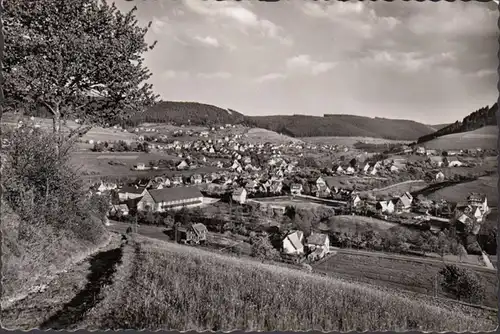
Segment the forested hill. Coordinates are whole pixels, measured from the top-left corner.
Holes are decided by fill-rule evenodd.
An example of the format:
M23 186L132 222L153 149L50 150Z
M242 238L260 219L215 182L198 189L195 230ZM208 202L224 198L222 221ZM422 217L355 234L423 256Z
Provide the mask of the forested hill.
M337 115L311 116L304 115L248 116L231 109L225 109L211 105L193 102L160 102L145 112L134 116L128 121L129 125L135 126L143 122L158 123L170 123L180 125L200 125L241 124L249 126L262 128L278 132L293 137L337 136L348 137L370 137L400 140L415 140L421 136L434 132L433 128L420 123L408 120L399 120L348 115Z
M485 126L493 125L497 125L497 121L496 114L498 109L497 102L491 107L487 106L479 109L467 116L461 121L457 121L433 133L426 135L422 136L418 139L418 143L423 143L442 136L451 134L464 132L471 131L481 128Z

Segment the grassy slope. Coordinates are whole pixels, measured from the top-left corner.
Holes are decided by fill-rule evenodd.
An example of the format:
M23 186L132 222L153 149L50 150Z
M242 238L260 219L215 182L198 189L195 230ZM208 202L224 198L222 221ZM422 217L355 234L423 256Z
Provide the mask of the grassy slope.
M459 133L451 134L439 137L423 144L426 148L433 149L451 150L456 149L473 149L477 148L490 149L497 149L498 127L496 126L487 126L476 130Z
M435 200L444 199L453 202L458 202L465 201L469 193L474 192L482 193L486 195L488 199L488 204L491 206L497 206L498 202L498 187L497 189L498 176L485 176L473 181L454 185L436 191L428 196L431 199Z
M97 245L87 242L83 242L68 234L56 234L51 227L46 225L36 226L26 226L3 199L0 208L1 212L2 252L2 306L8 305L13 300L21 298L38 286L46 284L58 272L83 259L108 241L108 235L103 227L101 244ZM27 234L31 241L36 240L36 242L27 242L24 238Z
M189 247L166 243L137 236L140 241L135 252L132 267L124 267L116 273L122 277L115 287L108 290L100 310L94 311L93 323L86 322L87 328L132 328L141 329L218 330L307 330L404 330L414 328L439 331L490 330L496 326L494 322L476 314L472 316L459 309L447 309L418 298L412 299L361 285L253 261L224 256ZM125 287L123 282L126 275L131 275Z

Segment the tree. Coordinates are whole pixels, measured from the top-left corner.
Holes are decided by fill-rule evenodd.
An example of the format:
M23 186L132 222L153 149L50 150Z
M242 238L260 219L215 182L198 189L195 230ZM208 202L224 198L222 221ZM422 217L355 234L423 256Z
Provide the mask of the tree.
M263 260L267 259L274 260L279 258L279 253L273 246L267 235L256 235L251 238L252 250L252 256Z
M141 111L155 103L158 96L152 92L152 86L146 82L152 76L144 64L143 53L153 48L156 42L149 46L145 41L145 36L151 23L145 28L138 26L134 13L136 8L125 14L119 11L114 4L110 5L104 1L90 0L49 0L41 2L26 0L14 0L6 2L3 17L5 24L5 49L3 66L6 110L19 110L30 113L43 109L53 115L53 131L56 135L57 152L64 139L76 138L90 130L92 125L104 125L120 121L137 111ZM61 121L71 117L81 119L81 126L71 131L67 137L63 138L61 130Z
M485 292L484 286L476 274L470 270L456 265L447 265L438 273L441 275L442 279L441 285L444 290L454 295L459 300L465 300L471 302L479 302L484 298Z

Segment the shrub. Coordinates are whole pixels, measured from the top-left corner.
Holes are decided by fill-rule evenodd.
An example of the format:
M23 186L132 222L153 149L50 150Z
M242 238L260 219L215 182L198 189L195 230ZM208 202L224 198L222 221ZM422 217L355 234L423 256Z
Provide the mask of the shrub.
M480 302L484 298L485 290L482 283L476 274L468 269L460 267L456 265L447 265L439 272L443 280L440 285L448 292L454 295L459 300L465 300L471 302Z

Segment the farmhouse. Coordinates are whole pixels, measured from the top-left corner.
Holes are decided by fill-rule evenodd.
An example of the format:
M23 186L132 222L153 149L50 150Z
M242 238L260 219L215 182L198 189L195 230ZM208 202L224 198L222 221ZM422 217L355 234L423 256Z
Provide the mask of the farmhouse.
M97 192L100 193L104 192L105 191L112 190L117 188L117 185L114 183L108 183L100 182L99 186L97 188Z
M232 195L232 200L238 203L243 204L246 202L247 191L243 188L239 188L234 191Z
M358 207L362 202L361 198L356 194L351 194L350 199L350 203L352 207Z
M485 212L489 209L486 195L477 193L470 193L467 199L468 204L470 205L479 207L483 212Z
M174 210L186 207L195 207L203 204L203 196L197 187L178 187L176 188L168 188L152 190L147 191L137 205L138 210L143 211L147 211L162 212L168 210Z
M418 147L416 151L416 154L419 155L425 155L426 153L426 149L423 147Z
M448 166L451 167L460 167L464 164L462 162L455 158L453 159L448 161Z
M394 203L391 201L378 201L376 205L376 210L380 211L382 213L386 213L390 214L394 212L395 208Z
M407 191L405 194L401 196L397 199L395 204L395 208L398 213L406 212L410 211L413 199L413 197Z
M146 167L144 163L136 163L138 164L134 167L138 170L145 170L146 168Z
M316 233L312 233L307 239L306 243L309 253L308 258L312 260L318 260L325 256L329 251L330 244L328 235L324 234Z
M184 160L182 161L178 164L176 168L179 170L181 170L185 169L189 167L188 163Z
M299 231L293 231L289 233L288 233L284 239L282 245L284 254L297 254L295 255L303 254L304 252L303 240L304 238L303 232Z
M146 187L130 186L126 186L122 188L121 188L118 193L120 202L121 201L125 201L131 199L135 199L141 197L145 194L146 190Z
M183 182L183 178L182 175L177 175L173 176L172 180L172 184L175 185L181 185L185 182Z
M199 244L205 242L207 238L208 231L205 225L200 223L191 225L187 228L181 227L177 229L177 242L192 244Z

